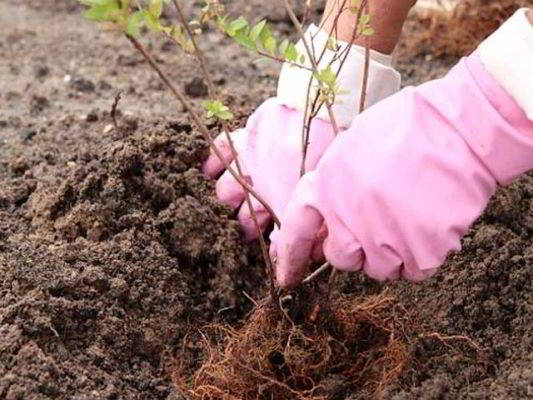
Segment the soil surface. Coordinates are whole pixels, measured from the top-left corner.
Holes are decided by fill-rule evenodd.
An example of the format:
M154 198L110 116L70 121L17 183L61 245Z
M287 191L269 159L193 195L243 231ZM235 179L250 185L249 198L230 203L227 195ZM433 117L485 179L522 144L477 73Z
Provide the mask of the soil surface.
M149 68L124 39L81 19L81 7L73 0L2 0L0 7L0 139L0 399L17 400L183 399L172 387L167 368L189 334L209 322L238 323L254 305L247 297L260 299L265 293L263 267L256 244L244 244L230 210L216 203L212 182L197 169L207 153L207 145ZM533 177L527 176L499 191L484 214L465 238L462 252L452 255L436 277L417 285L404 282L378 284L358 275L343 276L339 286L342 293L378 293L386 287L427 332L438 332L412 343L410 370L382 395L388 399L533 399ZM240 124L264 100L274 94L279 66L270 62L257 63L253 56L213 31L206 32L203 42L214 80L228 100ZM458 60L455 52L435 51L420 39L429 20L411 17L396 59L408 85L443 75ZM205 86L195 61L176 50L168 41L152 37L143 39L168 74L187 94L198 109L205 98ZM268 1L231 1L230 12L269 18L278 34L293 33L286 15ZM116 93L123 92L118 114L119 129L114 129L109 113ZM362 398L348 393L343 399ZM221 128L212 124L213 135Z

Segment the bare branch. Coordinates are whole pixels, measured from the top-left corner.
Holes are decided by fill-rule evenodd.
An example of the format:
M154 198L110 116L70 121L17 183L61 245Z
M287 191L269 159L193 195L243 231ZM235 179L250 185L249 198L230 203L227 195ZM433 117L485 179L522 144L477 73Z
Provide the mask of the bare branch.
M365 61L364 70L363 83L361 89L360 101L359 112L361 113L365 108L365 104L367 92L368 81L369 75L370 53L370 41L368 35L365 38ZM364 7L367 14L369 8L368 1L365 1Z
M307 277L301 282L304 283L308 283L312 281L325 271L329 269L332 266L328 263L330 262L326 262Z
M122 92L118 91L114 99L114 101L112 105L110 115L112 119L114 126L115 130L118 132L119 128L116 116L118 107L120 101L122 96Z
M301 64L294 62L288 61L278 57L273 56L260 50L257 50L257 53L263 57L282 63L286 63L292 66L293 67L295 67L309 71L313 72L313 69Z
M303 11L302 23L301 21L302 26L305 26L306 23L309 18L311 12L312 6L312 0L305 0L304 13Z

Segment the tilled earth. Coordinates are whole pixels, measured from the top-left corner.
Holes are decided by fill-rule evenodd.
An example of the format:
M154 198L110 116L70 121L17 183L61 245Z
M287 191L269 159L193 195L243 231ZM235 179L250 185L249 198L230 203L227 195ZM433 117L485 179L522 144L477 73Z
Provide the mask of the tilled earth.
M189 333L210 322L237 323L253 305L247 296L258 299L265 293L263 267L255 244L245 245L230 211L216 203L212 182L197 169L207 153L206 144L138 54L120 37L100 30L80 17L81 9L74 0L2 0L0 7L0 135L0 399L78 399L181 399L170 383L166 369ZM396 283L378 284L357 275L343 277L339 289L346 293L378 293L386 287L426 331L438 333L412 343L410 367L401 380L384 390L383 399L533 399L533 178L527 175L509 187L501 189L463 242L463 251L450 257L437 276L423 284ZM208 31L204 42L214 80L237 114L237 126L263 100L274 94L278 66L269 62L262 63L215 32ZM456 60L453 56L431 54L431 49L412 49L423 22L412 17L398 54L398 63L409 84L442 75ZM174 81L184 90L197 108L206 96L196 63L163 40L146 38L146 43ZM292 32L286 15L266 1L234 2L229 7L233 12L270 17L278 34ZM109 109L118 90L124 96L119 105L119 131L112 128ZM214 135L220 127L211 125Z

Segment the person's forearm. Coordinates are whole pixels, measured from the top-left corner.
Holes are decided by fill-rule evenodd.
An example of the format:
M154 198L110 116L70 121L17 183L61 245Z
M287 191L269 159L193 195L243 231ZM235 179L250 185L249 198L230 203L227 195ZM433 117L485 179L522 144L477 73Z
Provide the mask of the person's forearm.
M529 20L531 23L532 25L533 23L533 8L529 10Z
M371 48L382 53L389 54L393 51L398 41L405 20L409 11L416 2L416 0L369 0L370 21L371 25L375 32L369 39ZM328 32L332 32L335 22L343 3L346 3L343 11L338 18L337 28L334 34L338 39L347 42L351 42L353 37L354 29L357 29L356 15L347 9L352 1L336 0L328 0L324 13L322 21L323 29ZM364 45L365 37L355 37L354 44Z

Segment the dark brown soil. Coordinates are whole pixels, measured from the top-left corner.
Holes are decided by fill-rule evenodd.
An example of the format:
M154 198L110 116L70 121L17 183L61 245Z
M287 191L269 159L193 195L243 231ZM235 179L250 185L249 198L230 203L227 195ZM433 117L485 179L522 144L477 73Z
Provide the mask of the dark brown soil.
M197 171L207 146L139 56L124 41L82 20L75 0L3 0L0 7L0 99L0 400L182 399L172 387L166 368L189 334L209 322L237 323L253 305L242 292L258 300L264 294L264 271L255 245L245 246L230 212L216 203L211 182ZM424 284L395 283L377 284L357 275L344 276L339 284L343 294L375 294L387 287L427 332L438 332L444 340L432 335L411 342L409 371L383 394L383 399L533 399L533 177L526 177L499 192L484 215L465 238L463 251L451 257L438 275ZM278 66L273 63L256 63L253 57L214 32L207 32L204 44L216 83L229 98L240 123L265 98L274 94ZM441 75L455 62L457 53L432 54L431 48L412 48L420 32L415 18L411 20L397 59L410 84ZM197 108L205 93L196 64L164 41L151 38L145 41L174 81L189 92ZM268 2L232 2L232 11L272 17L279 32L290 32L286 15ZM119 117L120 131L114 131L108 111L118 90L123 91ZM484 350L479 352L466 340L452 336L468 336ZM365 398L343 392L342 399ZM194 355L198 348L193 342L189 351Z

